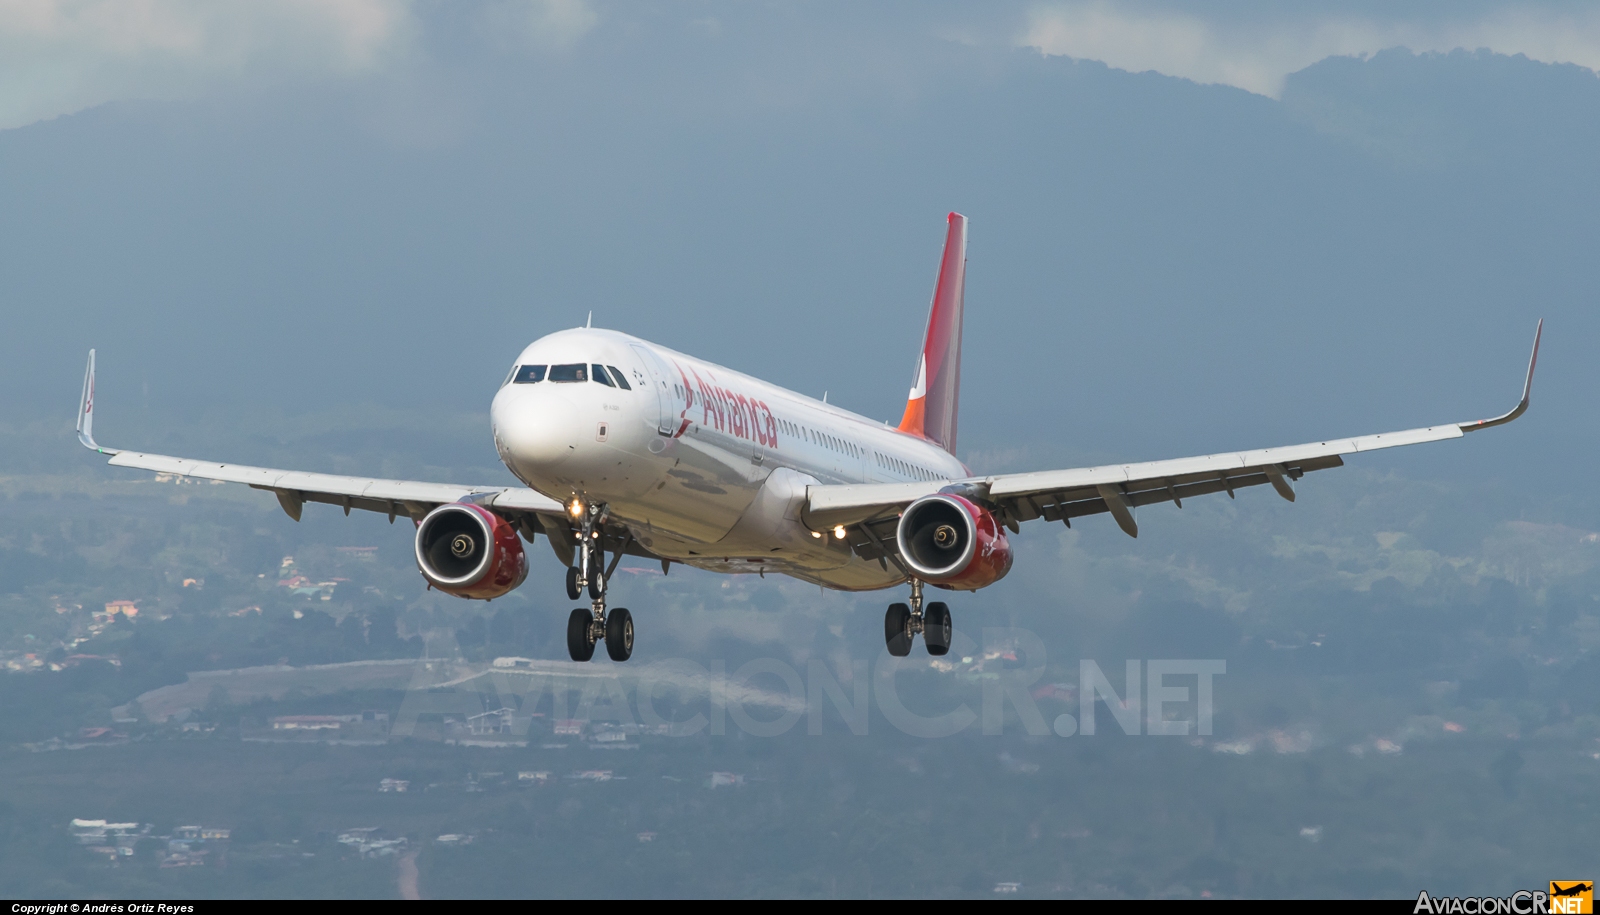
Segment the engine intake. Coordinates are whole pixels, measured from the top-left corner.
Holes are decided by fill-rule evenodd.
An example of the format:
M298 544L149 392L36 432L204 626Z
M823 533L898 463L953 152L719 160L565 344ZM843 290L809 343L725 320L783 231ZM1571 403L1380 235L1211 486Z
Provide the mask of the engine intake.
M897 543L902 559L915 575L928 583L956 590L976 590L998 581L1010 571L1012 559L1006 534L989 511L961 496L942 493L923 497L905 508L897 529Z
M415 543L416 558L420 571L433 587L458 597L487 600L504 595L519 586L526 578L528 565L521 541L514 527L500 516L479 506L465 503L450 503L435 508L418 525Z

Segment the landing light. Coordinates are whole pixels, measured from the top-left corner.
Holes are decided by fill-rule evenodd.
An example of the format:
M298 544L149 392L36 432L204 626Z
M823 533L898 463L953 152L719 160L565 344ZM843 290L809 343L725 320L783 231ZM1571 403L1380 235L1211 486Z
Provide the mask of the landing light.
M820 532L812 531L811 534L814 538L821 539L824 535Z
M841 540L845 538L846 534L845 528L841 525L836 525L833 531L835 538Z
M583 505L581 500L575 499L568 505L568 512L575 518L581 517L583 513Z

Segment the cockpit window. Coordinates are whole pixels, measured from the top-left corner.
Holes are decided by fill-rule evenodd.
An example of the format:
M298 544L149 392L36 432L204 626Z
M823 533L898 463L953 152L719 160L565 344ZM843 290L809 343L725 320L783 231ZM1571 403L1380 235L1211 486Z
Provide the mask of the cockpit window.
M529 384L541 382L545 379L546 365L523 365L516 370L512 381L518 384Z
M592 373L591 377L593 381L608 386L616 387L615 386L604 366L597 364L591 365Z
M621 370L614 366L607 366L618 387L624 390L631 390L631 387L626 378Z
M584 364L562 364L550 366L548 378L550 381L559 383L584 382L588 380L588 367Z

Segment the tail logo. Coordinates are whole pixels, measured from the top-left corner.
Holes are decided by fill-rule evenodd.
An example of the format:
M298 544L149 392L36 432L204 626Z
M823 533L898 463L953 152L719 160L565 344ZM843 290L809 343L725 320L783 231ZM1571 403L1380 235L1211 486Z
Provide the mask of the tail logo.
M909 394L909 400L919 400L925 397L926 393L926 356L924 355L919 358L919 364L915 383Z

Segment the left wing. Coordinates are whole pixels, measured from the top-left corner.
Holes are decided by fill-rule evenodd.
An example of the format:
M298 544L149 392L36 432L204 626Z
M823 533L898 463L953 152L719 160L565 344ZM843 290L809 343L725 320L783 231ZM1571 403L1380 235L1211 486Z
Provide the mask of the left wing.
M956 481L850 485L809 486L804 521L815 532L843 526L858 554L880 560L894 550L894 524L901 510L920 497L942 491L957 493L987 507L1015 533L1020 522L1042 518L1069 524L1073 517L1109 512L1124 532L1137 537L1134 507L1170 501L1181 507L1184 498L1225 491L1231 496L1240 488L1268 483L1282 497L1293 502L1295 494L1290 482L1309 472L1343 465L1342 455L1462 437L1467 433L1511 422L1528 410L1543 321L1538 324L1521 400L1513 410L1490 419L1274 448L1129 464L976 477Z
M95 352L90 351L77 423L78 437L86 447L110 456L110 465L244 484L274 493L285 512L297 522L307 501L343 506L347 515L352 508L387 514L391 523L398 514L418 521L439 504L468 500L494 510L516 523L530 542L536 530L557 531L564 539L568 528L562 504L530 489L355 477L202 461L170 456L104 448L93 437L95 381Z

